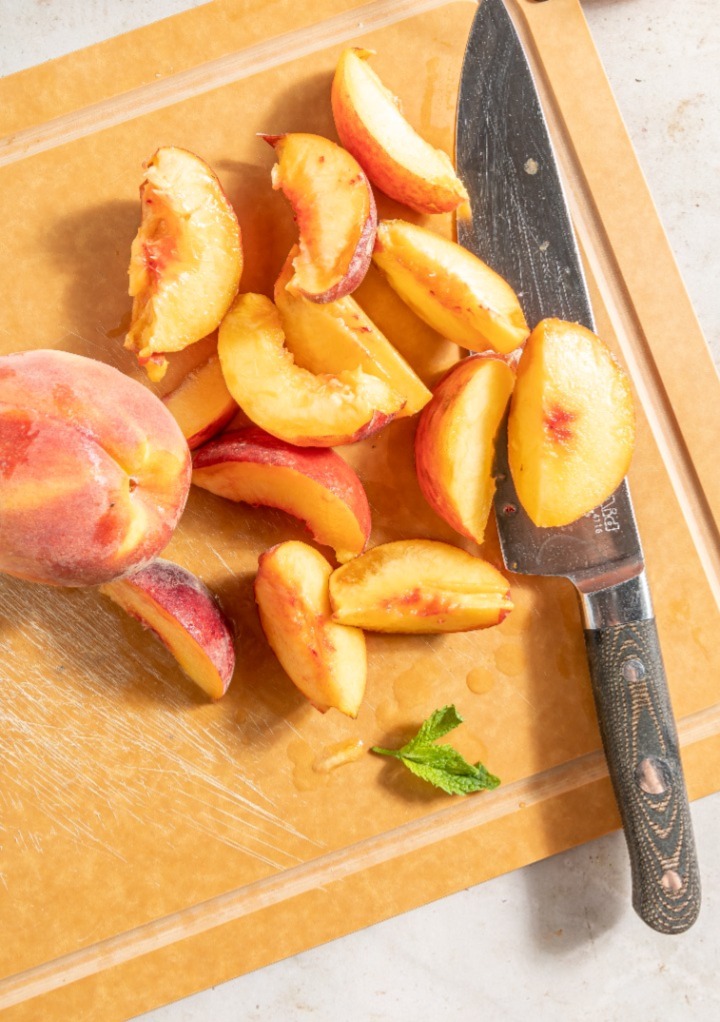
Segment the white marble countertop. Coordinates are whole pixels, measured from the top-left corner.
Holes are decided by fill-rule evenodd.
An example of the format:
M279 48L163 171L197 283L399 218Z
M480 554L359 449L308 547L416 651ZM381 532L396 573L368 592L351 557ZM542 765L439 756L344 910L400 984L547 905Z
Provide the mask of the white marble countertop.
M145 1015L146 1022L253 1022L310 1018L318 1022L366 1022L411 1017L421 1022L444 1015L460 1021L488 1017L503 1022L591 1019L595 1022L701 1022L720 1019L720 859L714 856L720 841L720 794L692 805L703 878L703 909L697 925L682 937L665 937L646 929L630 908L628 860L622 835L614 834ZM582 0L585 13L716 363L720 365L720 288L716 250L720 237L720 32L714 0L690 0L673 5L652 0ZM200 4L189 0L0 0L0 74L4 75Z

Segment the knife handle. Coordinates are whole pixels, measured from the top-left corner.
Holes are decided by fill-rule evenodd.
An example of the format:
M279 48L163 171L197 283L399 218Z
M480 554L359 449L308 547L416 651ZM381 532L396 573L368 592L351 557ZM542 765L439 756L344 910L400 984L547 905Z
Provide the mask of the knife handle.
M644 575L611 588L600 593L581 594L586 625L585 637L600 731L630 855L634 909L651 928L670 935L686 931L696 920L700 907L700 882L688 799L678 749L678 739L669 696L656 626Z

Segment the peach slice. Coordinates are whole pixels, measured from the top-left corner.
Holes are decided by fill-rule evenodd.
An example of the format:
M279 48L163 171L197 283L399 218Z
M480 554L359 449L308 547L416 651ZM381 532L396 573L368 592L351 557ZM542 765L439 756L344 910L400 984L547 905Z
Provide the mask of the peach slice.
M230 392L249 418L268 433L298 446L334 446L354 442L380 429L402 409L405 400L383 381L358 369L337 374L316 375L296 365L292 355L285 346L279 313L273 303L263 295L245 294L238 297L220 327L218 349L224 377Z
M635 443L635 419L630 383L625 373L602 340L581 325L546 318L533 331L520 358L508 422L508 454L511 473L520 503L536 526L559 526L571 523L606 500L620 484L629 467Z
M191 450L196 449L224 428L231 420L237 411L238 406L226 386L218 354L213 354L204 362L191 371L177 387L163 397L163 401L180 426Z
M170 561L158 559L141 570L125 578L102 585L100 591L156 635L175 658L187 676L213 699L218 699L226 692L233 675L235 658L232 627L214 596L204 583L191 572Z
M337 453L326 448L299 448L273 437L256 427L247 427L229 432L202 447L194 456L193 483L223 497L257 506L264 505L280 509L304 521L317 542L334 548L338 561L344 562L363 551L371 530L370 509L365 491L357 474Z
M337 569L331 575L329 588L334 621L378 632L431 633L463 631L489 627L500 623L512 609L508 583L501 573L487 562L449 544L431 540L399 540L375 547Z
M432 387L461 357L462 352L458 345L444 338L413 312L389 284L377 267L372 264L360 285L353 294L353 298L361 307L365 313L403 357L427 386Z
M337 65L332 85L331 98L334 121L341 143L358 161L372 182L390 197L420 213L436 213L452 211L469 198L446 153L433 147L416 132L400 111L398 99L385 87L379 77L367 62L375 51L352 47L343 51Z
M275 150L278 160L272 171L272 187L282 190L292 207L299 228L299 248L293 264L295 272L287 284L291 289L316 302L334 301L353 291L363 278L371 259L377 220L375 202L371 187L362 169L353 156L327 138L309 133L290 133L279 135L261 135Z
M333 707L351 717L357 716L365 691L367 668L365 636L360 629L338 624L332 620L328 589L331 566L319 552L302 542L288 541L273 547L260 556L255 585L255 596L263 629L269 644L289 678L317 709L323 712Z
M297 250L293 248L275 285L275 302L281 317L287 345L299 364L313 373L337 373L358 368L383 380L405 398L405 406L398 412L398 417L416 414L430 399L430 391L403 358L349 294L325 305L313 302L287 288L293 273L292 261Z
M190 455L186 441L171 414L147 387L106 364L75 354L54 350L34 350L0 357L0 571L36 582L69 586L96 585L137 569L152 560L169 541L184 508L190 484Z
M479 544L483 542L495 488L493 473L495 442L514 384L514 372L503 359L480 354L465 359L452 369L436 387L431 401L422 412L415 437L415 454L417 477L424 496L432 508L458 532Z
M416 314L443 336L470 350L479 351L490 349L506 354L522 344L528 334L528 328L517 296L508 283L474 254L458 244L427 229L401 220L385 220L378 225L373 259L391 285Z
M167 368L166 353L179 351L209 334L216 329L238 290L243 261L240 231L237 218L215 174L201 158L178 147L166 147L158 149L146 166L146 175L141 187L141 224L132 246L129 273L129 292L134 300L130 327L124 347L136 352L153 382L161 379Z

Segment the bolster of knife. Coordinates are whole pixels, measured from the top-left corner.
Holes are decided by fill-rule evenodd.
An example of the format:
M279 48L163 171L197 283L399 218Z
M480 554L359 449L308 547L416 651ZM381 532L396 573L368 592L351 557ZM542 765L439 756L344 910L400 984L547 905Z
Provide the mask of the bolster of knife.
M645 922L660 933L682 933L696 921L700 906L700 882L687 793L679 755L678 740L645 572L632 579L596 593L581 593L588 656L600 731L630 854L634 908Z

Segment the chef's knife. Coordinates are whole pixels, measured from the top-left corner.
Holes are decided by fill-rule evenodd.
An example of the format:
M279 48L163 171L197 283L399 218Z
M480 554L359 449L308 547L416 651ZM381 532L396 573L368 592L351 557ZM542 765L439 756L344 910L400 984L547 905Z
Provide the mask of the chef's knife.
M601 506L572 525L560 528L538 528L530 521L518 501L507 464L506 436L501 436L497 446L495 511L505 565L511 572L567 577L575 584L580 597L589 665L600 729L630 854L634 908L648 925L664 933L681 933L693 924L700 908L700 886L686 789L638 531L626 481ZM526 56L503 0L481 0L470 34L464 59L459 98L456 149L457 170L469 193L472 218L458 219L458 241L481 257L516 289L531 327L545 317L558 317L594 329L594 320L581 262L549 134Z

